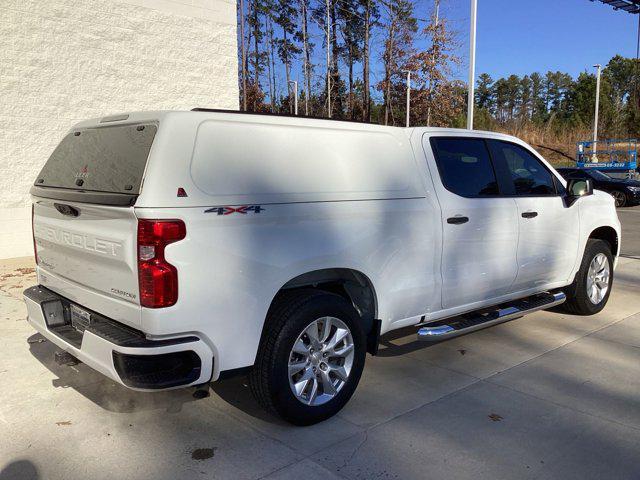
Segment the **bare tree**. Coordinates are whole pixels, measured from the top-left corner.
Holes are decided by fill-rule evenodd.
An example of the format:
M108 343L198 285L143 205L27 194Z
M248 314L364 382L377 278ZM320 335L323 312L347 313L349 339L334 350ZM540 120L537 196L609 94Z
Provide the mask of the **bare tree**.
M385 28L387 33L384 44L384 49L382 57L385 70L384 80L378 84L378 89L383 90L384 118L384 124L394 123L393 100L400 88L398 88L404 78L402 70L411 69L408 63L413 52L413 36L417 28L417 21L412 15L413 5L411 0L382 0L381 5L386 9L386 23Z
M464 90L459 83L451 80L454 68L460 65L461 59L455 54L457 45L456 36L448 27L447 19L439 15L439 0L435 0L434 7L429 23L421 33L431 42L428 49L414 53L410 61L411 69L417 73L417 81L422 85L427 87L417 89L412 97L412 115L415 121L422 124L438 126L448 126L462 113L460 109L464 102L462 97Z

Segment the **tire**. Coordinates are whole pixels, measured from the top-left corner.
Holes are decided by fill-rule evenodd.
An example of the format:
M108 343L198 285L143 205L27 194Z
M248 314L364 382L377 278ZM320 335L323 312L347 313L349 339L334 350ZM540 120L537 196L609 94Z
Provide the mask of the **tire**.
M572 314L581 315L592 315L601 311L605 306L609 297L613 283L613 257L610 246L607 242L597 239L589 239L587 243L579 271L577 273L574 282L564 291L567 296L567 300L562 306L562 310ZM602 259L606 259L606 266L608 269L606 293L599 295L593 295L593 288L591 288L591 296L588 288L593 284L590 280L590 267L596 258ZM596 288L603 283L604 282L596 283ZM595 268L599 270L597 263Z
M361 319L352 305L339 295L307 289L283 294L275 302L269 310L255 364L249 376L249 382L252 393L258 402L267 410L296 425L312 425L335 415L348 401L356 389L364 367L366 350L366 335L363 329ZM330 341L322 343L326 324L330 327L328 337ZM337 342L334 349L329 349L331 342L343 335L344 339ZM344 357L330 355L326 352L338 353L345 352ZM317 340L311 338L315 327L318 334ZM294 387L301 390L299 395L294 394ZM289 371L294 372L290 378Z
M614 190L609 193L614 197L615 202L615 206L616 208L620 208L624 207L627 203L627 201L626 194L623 192L618 190Z

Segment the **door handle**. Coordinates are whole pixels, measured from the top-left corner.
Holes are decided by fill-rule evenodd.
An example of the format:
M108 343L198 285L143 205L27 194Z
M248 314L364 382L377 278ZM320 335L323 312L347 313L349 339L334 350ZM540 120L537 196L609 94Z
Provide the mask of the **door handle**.
M537 216L538 214L538 213L534 211L530 211L528 212L524 212L520 215L524 218L533 218Z
M469 218L465 216L454 216L456 217L451 217L447 218L447 223L452 224L463 224L468 222Z

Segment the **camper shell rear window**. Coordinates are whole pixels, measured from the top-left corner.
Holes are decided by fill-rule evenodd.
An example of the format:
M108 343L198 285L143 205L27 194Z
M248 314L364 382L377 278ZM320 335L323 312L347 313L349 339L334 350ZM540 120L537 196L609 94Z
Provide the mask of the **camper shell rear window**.
M34 187L40 187L37 194L54 189L69 189L78 192L98 192L115 194L134 195L139 194L148 157L157 129L156 124L137 124L131 125L103 126L72 131L64 138L51 155L36 180Z

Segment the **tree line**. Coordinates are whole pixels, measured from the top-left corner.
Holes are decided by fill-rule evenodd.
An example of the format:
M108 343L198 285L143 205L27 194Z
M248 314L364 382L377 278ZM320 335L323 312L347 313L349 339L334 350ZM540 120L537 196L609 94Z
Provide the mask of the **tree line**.
M282 0L238 0L239 40L239 76L241 109L249 111L293 112L293 69L298 68L302 71L299 87L299 113L305 115L357 120L394 125L403 124L405 116L406 72L411 71L412 93L411 118L414 123L444 125L451 123L464 109L465 83L452 78L454 70L462 61L455 53L457 49L456 35L449 27L447 20L439 15L440 0L434 0L432 12L420 20L416 14L414 2L410 0L300 0L293 2ZM429 46L421 50L415 46L418 39ZM284 71L284 80L277 74Z
M299 115L358 120L391 125L404 125L406 112L406 72L410 71L412 85L410 115L412 125L465 127L467 84L458 78L462 60L457 54L461 45L457 34L440 11L440 0L434 0L429 14L420 18L413 0L238 0L238 30L240 105L244 111L293 113L293 80L298 80ZM475 126L479 129L499 130L525 137L533 132L538 137L575 139L586 135L592 126L595 96L595 75L585 71L575 78L564 72L550 72L493 79L487 72L477 76ZM638 65L636 60L615 55L603 69L600 102L600 130L603 136L637 136L640 132Z
M562 72L534 73L522 76L512 75L494 80L489 74L483 73L477 78L475 99L476 109L474 121L477 128L492 130L504 130L516 135L525 136L533 131L545 131L552 136L562 135L590 141L593 127L596 92L596 72L583 71L577 78ZM640 133L640 117L638 89L638 66L637 60L616 55L602 69L600 91L599 138L618 138L637 137Z

